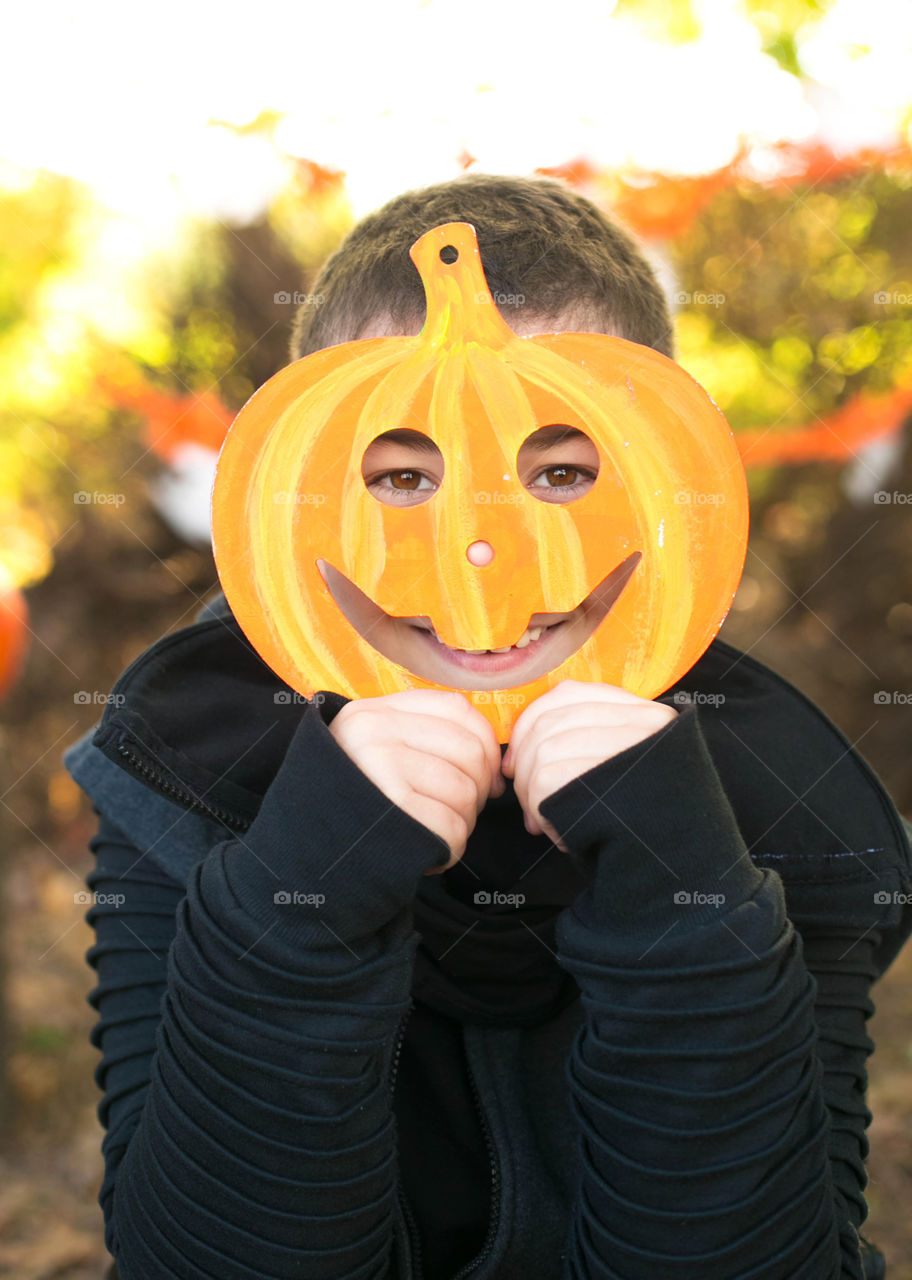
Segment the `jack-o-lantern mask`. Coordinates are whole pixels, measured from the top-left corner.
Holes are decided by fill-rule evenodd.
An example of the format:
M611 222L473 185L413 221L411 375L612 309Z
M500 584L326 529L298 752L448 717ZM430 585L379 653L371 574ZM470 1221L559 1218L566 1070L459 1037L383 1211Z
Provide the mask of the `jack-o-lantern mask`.
M668 688L697 661L722 625L740 578L747 539L747 495L742 463L724 416L703 389L675 363L648 347L602 334L564 333L519 337L502 319L487 287L473 226L455 222L425 233L410 250L427 295L427 320L419 336L371 338L318 351L284 368L263 385L239 412L222 446L213 493L213 543L221 585L241 627L264 660L296 691L334 690L351 697L371 697L411 688L460 688L505 740L523 707L564 678L610 683L650 699ZM388 473L372 475L370 457L394 459Z

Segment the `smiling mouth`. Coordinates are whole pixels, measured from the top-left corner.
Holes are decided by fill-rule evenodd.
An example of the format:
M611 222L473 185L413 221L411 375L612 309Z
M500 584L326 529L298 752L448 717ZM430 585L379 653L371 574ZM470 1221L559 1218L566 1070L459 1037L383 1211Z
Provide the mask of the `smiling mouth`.
M317 567L337 607L350 624L375 651L421 679L450 688L465 689L501 689L528 683L550 672L580 649L605 619L643 557L640 551L633 552L603 579L576 608L568 613L533 613L524 632L513 645L503 648L476 650L451 648L440 640L429 616L397 617L388 614L347 577L325 561L317 560Z

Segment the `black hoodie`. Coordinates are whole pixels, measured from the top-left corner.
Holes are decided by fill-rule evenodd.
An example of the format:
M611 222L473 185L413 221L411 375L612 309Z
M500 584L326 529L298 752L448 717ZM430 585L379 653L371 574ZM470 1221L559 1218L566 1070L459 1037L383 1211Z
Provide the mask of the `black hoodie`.
M337 745L325 728L344 700L330 693L306 705L259 660L219 596L196 624L159 640L123 674L99 726L68 751L65 762L100 812L93 904L96 1029L106 1172L100 1198L122 1278L398 1277L622 1277L626 1280L822 1280L879 1275L880 1258L857 1235L864 1218L868 991L912 930L910 852L902 822L873 774L821 712L772 672L719 641L664 698L680 711L673 723L554 794L542 808L572 852L525 834L513 789L484 808L461 863L441 876L421 874L449 859L444 843L384 798Z

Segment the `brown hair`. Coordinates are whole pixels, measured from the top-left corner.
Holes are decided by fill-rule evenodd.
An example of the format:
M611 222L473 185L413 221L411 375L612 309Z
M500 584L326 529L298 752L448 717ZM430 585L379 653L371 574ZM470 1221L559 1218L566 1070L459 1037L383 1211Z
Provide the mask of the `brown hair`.
M553 179L472 174L399 195L360 221L326 262L310 288L313 301L302 304L295 316L289 354L292 361L321 348L357 339L371 322L387 316L393 333L420 329L426 311L423 284L407 252L425 231L446 222L465 221L475 226L487 282L499 309L509 321L511 311L546 320L559 317L586 330L613 333L673 356L672 327L666 299L653 270L631 236L608 218L593 202Z

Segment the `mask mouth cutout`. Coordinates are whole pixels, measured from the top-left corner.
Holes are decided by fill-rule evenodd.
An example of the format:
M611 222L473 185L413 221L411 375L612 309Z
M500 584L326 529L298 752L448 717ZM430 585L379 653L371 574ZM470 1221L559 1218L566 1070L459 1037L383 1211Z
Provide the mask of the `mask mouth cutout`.
M642 551L635 551L622 560L570 613L533 613L519 641L508 647L490 650L457 650L444 645L437 636L431 617L389 615L339 570L321 558L316 561L317 568L337 608L362 639L378 653L420 679L452 689L471 690L496 690L527 684L549 673L575 654L605 620L642 558Z

